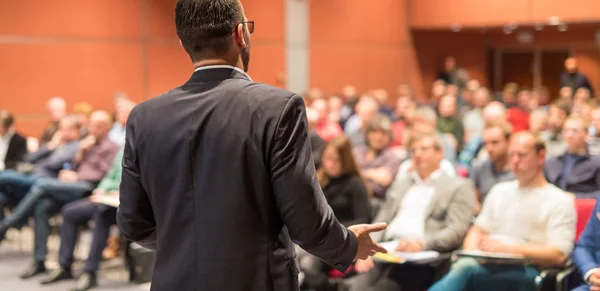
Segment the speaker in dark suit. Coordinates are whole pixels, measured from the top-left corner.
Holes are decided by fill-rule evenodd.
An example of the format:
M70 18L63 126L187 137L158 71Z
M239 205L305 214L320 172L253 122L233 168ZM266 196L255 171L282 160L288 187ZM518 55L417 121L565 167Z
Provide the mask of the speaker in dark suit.
M14 131L14 117L9 111L1 110L0 113L0 158L2 158L0 165L0 171L7 169L15 169L18 163L24 161L27 154L27 145L26 138Z
M365 258L384 249L370 238L369 233L385 229L386 224L350 226L346 228L339 223L326 201L317 180L309 141L305 106L301 97L292 93L252 81L246 73L249 61L250 35L254 29L254 22L246 20L240 0L179 0L175 9L177 30L183 46L191 57L196 70L185 84L137 106L132 110L127 123L118 222L120 230L125 237L147 248L156 250L156 260L152 282L152 290L236 291L240 290L275 291L298 290L298 266L293 242L343 272L357 258Z

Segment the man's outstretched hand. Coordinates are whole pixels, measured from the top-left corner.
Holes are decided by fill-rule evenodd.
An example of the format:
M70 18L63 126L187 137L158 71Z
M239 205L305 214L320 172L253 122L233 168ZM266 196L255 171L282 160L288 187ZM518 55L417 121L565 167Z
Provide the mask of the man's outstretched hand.
M387 223L378 223L376 224L364 224L354 225L347 228L354 233L358 240L358 250L355 259L359 259L363 260L369 257L374 255L378 252L385 253L388 251L370 237L370 233L375 232L384 231L387 227Z

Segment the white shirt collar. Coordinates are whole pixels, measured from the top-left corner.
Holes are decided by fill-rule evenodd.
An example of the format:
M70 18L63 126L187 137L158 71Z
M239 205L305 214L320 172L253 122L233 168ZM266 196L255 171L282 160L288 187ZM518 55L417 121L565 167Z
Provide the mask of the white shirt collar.
M434 181L441 175L441 171L438 169L433 172L424 180L422 179L416 170L414 170L410 173L411 177L416 184L431 183L429 182Z
M0 140L10 141L14 135L15 133L15 132L14 128L10 128L7 133L6 135L2 136L0 136Z
M202 70L213 69L220 69L224 68L233 69L239 72L245 76L251 81L253 81L249 75L241 69L237 67L228 65L213 65L209 66L204 66L196 68L194 71L195 72Z

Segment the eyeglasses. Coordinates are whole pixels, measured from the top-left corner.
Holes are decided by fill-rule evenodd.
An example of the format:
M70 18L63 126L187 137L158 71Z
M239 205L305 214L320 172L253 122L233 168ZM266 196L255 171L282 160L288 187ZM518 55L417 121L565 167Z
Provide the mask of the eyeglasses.
M234 33L237 29L237 26L240 24L247 25L249 33L252 34L253 34L254 30L254 21L244 21L246 22L241 22L236 25L234 29Z

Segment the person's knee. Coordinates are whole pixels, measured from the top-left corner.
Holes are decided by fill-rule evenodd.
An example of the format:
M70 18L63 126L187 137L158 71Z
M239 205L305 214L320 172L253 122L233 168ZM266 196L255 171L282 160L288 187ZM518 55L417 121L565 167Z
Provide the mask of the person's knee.
M481 265L476 259L472 258L462 258L453 263L451 267L450 272L454 274L460 274L469 275L474 273L481 268L483 267Z
M317 273L321 272L321 260L311 255L305 255L298 259L299 265L301 270L307 273Z

